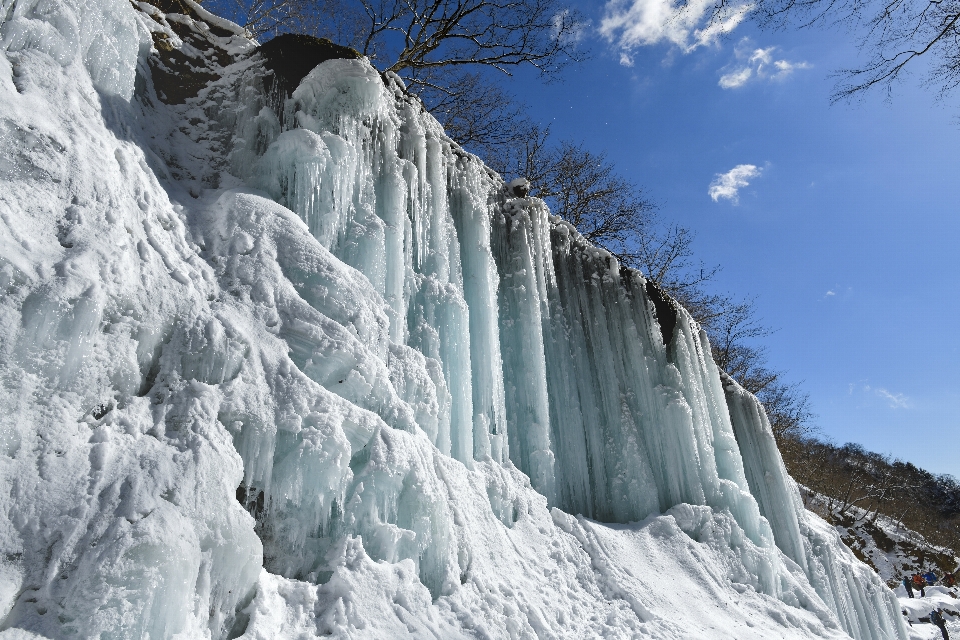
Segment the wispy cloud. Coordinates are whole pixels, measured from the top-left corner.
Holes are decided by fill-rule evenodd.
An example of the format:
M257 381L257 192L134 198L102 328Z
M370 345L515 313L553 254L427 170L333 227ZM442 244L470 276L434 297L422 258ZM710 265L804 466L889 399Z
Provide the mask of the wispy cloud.
M901 393L894 393L882 388L876 388L874 391L876 395L886 400L891 408L897 409L904 408L910 408L911 404L908 397Z
M759 48L752 47L749 39L744 38L735 50L736 62L725 68L730 69L720 77L719 86L725 89L733 89L738 88L753 80L768 80L775 81L784 79L798 69L805 69L811 66L805 62L791 62L783 59L777 60L773 58L777 47Z
M667 43L675 45L685 52L713 43L721 36L735 29L755 6L748 2L734 3L714 14L717 3L713 0L608 0L604 8L604 15L598 31L609 42L619 49L621 65L632 66L633 62L631 52L642 46Z
M830 290L828 290L825 295L829 297L830 296L835 296L836 294L834 291Z
M761 175L763 169L751 164L740 164L724 174L717 174L709 187L708 194L716 203L721 199L727 199L736 205L739 201L739 189L748 186L751 181Z
M891 409L907 409L912 408L912 402L910 398L904 394L890 391L881 387L873 387L865 383L862 388L866 393L871 394L885 401ZM850 390L851 394L857 385L851 384Z

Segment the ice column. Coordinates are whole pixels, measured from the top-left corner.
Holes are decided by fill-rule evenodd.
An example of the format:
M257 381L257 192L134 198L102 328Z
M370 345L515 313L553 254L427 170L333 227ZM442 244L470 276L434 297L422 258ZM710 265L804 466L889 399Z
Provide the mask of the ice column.
M749 537L757 544L772 544L771 533L767 525L761 521L759 508L747 482L743 461L730 419L718 369L712 358L708 337L686 310L671 302L676 318L672 342L669 346L668 352L682 379L681 389L690 411L701 463L699 469L706 494L706 503L714 507L730 509ZM648 283L647 292L653 288Z
M534 201L530 207L517 206L516 201L508 201L494 219L493 248L500 276L499 305L500 334L510 451L510 457L518 467L527 473L534 488L547 497L549 504L557 504L554 455L550 435L550 405L548 400L544 332L549 316L547 305L547 279L555 280L549 256L549 214L544 204Z
M495 220L493 245L500 276L500 326L512 460L550 500L564 510L607 521L638 520L682 502L730 508L749 536L760 545L772 544L772 538L751 496L717 372L705 336L685 312L634 271L622 268L610 254L591 245L566 223L550 218L542 202L533 198L507 198Z
M425 130L414 133L418 155L414 156L421 182L417 191L419 198L411 210L415 254L409 287L412 295L407 307L407 322L410 346L441 362L452 400L450 424L449 429L438 436L437 448L468 464L474 455L473 391L470 324L469 309L463 295L463 279L460 261L459 241L451 218L447 196L447 179L450 163L437 130Z
M649 312L630 285L621 281L619 267L612 256L587 244L568 224L555 221L551 228L549 257L555 277L547 279L549 326L545 340L545 356L554 452L556 457L558 501L563 509L608 521L638 520L661 509L659 480L678 477L688 465L678 466L658 479L657 463L665 459L643 434L650 427L662 423L654 413L660 404L655 376L658 365L648 337ZM695 500L697 487L690 484L690 501Z
M507 460L507 439L504 400L503 371L498 321L499 313L497 298L499 279L491 251L491 220L493 207L490 201L495 183L483 170L479 161L463 155L452 166L449 190L451 211L458 235L463 276L463 292L468 305L473 388L474 459L483 459L488 456L501 463Z
M724 374L724 387L730 416L740 448L750 491L758 503L761 513L770 522L777 545L784 553L807 571L806 553L800 533L798 517L798 495L783 467L782 460L764 410L755 397L746 391L730 377Z
M490 457L501 463L507 459L508 441L497 305L498 277L490 247L490 222L498 179L473 158L454 148L435 121L422 116L418 104L405 96L394 78L385 82L368 64L357 60L329 60L309 73L284 106L284 122L299 127L276 136L257 165L256 180L274 198L299 214L322 244L341 260L362 272L389 306L391 342L408 345L440 363L452 403L448 422L437 424L434 441L441 450L465 462ZM253 120L274 122L261 111ZM246 129L259 131L262 126L249 124Z

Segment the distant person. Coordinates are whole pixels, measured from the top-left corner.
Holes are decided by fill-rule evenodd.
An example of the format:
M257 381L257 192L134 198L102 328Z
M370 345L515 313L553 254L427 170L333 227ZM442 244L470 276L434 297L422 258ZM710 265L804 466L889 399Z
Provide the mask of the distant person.
M914 589L919 589L921 597L925 597L925 590L926 582L920 573L913 574L912 581Z
M935 573L931 572L923 573L923 578L928 586L932 586L935 585L938 579Z
M913 588L911 580L909 577L903 577L902 583L910 599L914 598Z
M944 575L943 582L946 586L951 588L956 585L956 577L954 572L949 572Z
M949 636L945 626L945 622L940 609L934 609L929 616L931 623L935 625L940 629L943 639L944 640L949 640Z

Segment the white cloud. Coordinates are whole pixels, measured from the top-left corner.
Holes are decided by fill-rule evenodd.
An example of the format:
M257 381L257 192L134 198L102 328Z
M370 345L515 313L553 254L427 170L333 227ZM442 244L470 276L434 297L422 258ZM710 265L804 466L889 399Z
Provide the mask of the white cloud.
M753 74L753 70L749 67L745 67L745 68L732 72L721 77L719 83L722 88L735 88L741 86L747 82Z
M621 63L629 67L632 63L629 53L638 47L666 42L676 45L685 52L713 43L722 35L735 29L755 5L745 2L726 8L714 15L716 0L607 0L599 30L602 36L622 51Z
M828 290L825 295L828 296L835 296L836 294L834 291L830 290Z
M888 401L890 407L894 409L906 408L910 408L911 404L909 398L903 394L899 393L894 393L882 388L876 388L875 391L876 395Z
M751 180L761 175L763 169L751 164L742 164L735 167L726 173L717 175L709 187L708 194L716 203L722 198L730 200L735 204L739 202L738 193L739 189L748 186Z
M725 89L731 89L741 87L752 79L776 81L786 79L794 70L810 68L809 64L805 62L790 62L786 60L774 60L775 46L765 48L751 48L749 39L744 38L735 50L736 62L728 66L729 71L720 77L719 86Z

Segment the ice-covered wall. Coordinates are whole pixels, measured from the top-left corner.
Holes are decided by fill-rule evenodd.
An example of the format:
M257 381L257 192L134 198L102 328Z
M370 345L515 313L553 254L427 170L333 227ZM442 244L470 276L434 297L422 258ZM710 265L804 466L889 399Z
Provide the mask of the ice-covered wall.
M287 101L281 118L255 108L256 116L239 124L235 171L301 216L325 249L364 274L390 307L390 341L407 345L440 363L452 400L450 424L439 423L435 445L462 461L510 458L556 506L606 521L627 522L684 502L729 507L741 516L756 540L764 536L755 504L750 498L716 370L705 337L682 310L666 302L676 338L665 345L645 281L638 273L620 269L613 257L587 244L572 227L552 218L536 198L507 198L501 182L474 158L457 149L392 77L386 84L370 66L359 60L330 60L311 72ZM261 157L250 153L249 139L266 148ZM277 121L298 125L282 132Z
M449 139L395 76L383 77L363 60L328 60L311 71L288 97L268 92L270 69L241 30L185 0L176 13L104 0L2 0L0 19L0 430L0 626L55 637L428 637L672 637L681 633L720 638L813 637L906 638L890 593L813 518L802 513L756 400L720 378L704 335L681 307L548 212L540 200L508 195L500 179ZM664 564L677 569L672 592L656 594ZM712 613L683 611L684 594L696 594Z
M286 114L272 114L265 101L255 117L240 123L234 156L235 171L299 214L319 241L339 259L363 273L388 305L390 341L409 346L440 365L451 399L450 412L438 423L434 443L445 453L465 462L490 456L501 462L507 458L503 381L496 308L497 276L491 256L489 228L497 179L472 158L455 148L432 119L419 117L420 104L402 97L401 85L395 83L391 92L374 69L359 60L330 60L309 74L285 105ZM299 126L282 133L275 123L282 120ZM260 158L249 140L266 149Z
M816 582L832 564L806 559L818 545L800 533L795 494L766 425L766 439L741 439L754 466L745 468L727 400L706 336L685 312L637 272L620 268L613 256L588 244L571 226L549 215L541 200L511 197L498 179L448 141L429 116L423 116L395 77L381 78L361 60L332 60L317 67L291 96L278 120L298 125L282 134L276 127L248 129L238 143L249 138L270 142L262 158L252 164L248 175L303 218L320 241L339 258L364 273L393 309L391 337L438 361L453 396L449 450L442 422L433 443L460 460L508 459L531 478L531 485L559 509L607 522L635 522L679 504L705 505L731 513L752 543L769 548L776 542ZM837 588L819 580L820 594L834 609L846 630L859 639L902 633L889 593L863 611L879 611L879 632L857 621L853 601L867 597L858 583ZM773 495L747 481L757 464L771 466L765 481L782 487ZM453 297L458 315L423 313L448 302ZM473 399L472 419L457 416L459 403ZM455 338L458 350L444 349L445 335ZM774 580L761 587L772 595L780 595ZM879 579L871 579L866 590L884 591ZM755 494L768 506L769 516L763 519ZM450 291L439 301L434 292L446 286ZM418 337L423 333L440 338L424 342Z

